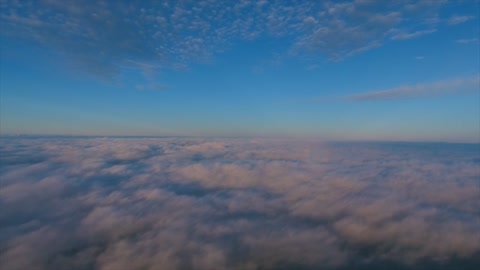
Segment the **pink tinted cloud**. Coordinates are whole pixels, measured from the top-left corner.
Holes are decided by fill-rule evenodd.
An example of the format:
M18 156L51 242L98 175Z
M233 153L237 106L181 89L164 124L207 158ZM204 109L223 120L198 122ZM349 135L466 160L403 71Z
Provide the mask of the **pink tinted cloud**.
M177 269L274 269L282 265L334 269L351 266L381 267L387 261L399 267L415 269L422 260L438 267L447 265L454 258L472 264L480 250L480 202L478 145L439 144L424 148L420 145L375 144L355 143L329 144L312 141L233 139L187 139L165 138L109 139L84 138L29 140L11 138L0 143L0 151L14 150L16 144L26 145L23 151L14 151L8 156L1 156L0 185L0 236L1 240L0 259L5 269L142 269L146 268Z

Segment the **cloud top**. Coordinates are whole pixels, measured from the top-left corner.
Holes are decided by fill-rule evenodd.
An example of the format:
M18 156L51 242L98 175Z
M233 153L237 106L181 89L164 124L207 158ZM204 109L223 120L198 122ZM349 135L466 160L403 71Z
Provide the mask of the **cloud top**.
M346 143L330 144L308 141L254 139L102 138L2 138L0 142L0 206L0 261L3 269L315 269L364 269L392 267L399 269L420 269L456 266L474 270L480 263L480 233L479 144Z

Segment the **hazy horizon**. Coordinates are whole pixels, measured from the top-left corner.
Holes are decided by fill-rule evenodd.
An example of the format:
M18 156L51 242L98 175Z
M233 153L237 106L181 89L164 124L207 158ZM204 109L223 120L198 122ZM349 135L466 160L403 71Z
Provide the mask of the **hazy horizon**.
M415 143L438 144L480 144L480 142L475 140L471 141L439 140L403 140L357 139L322 139L318 137L308 136L310 137L302 136L273 136L267 135L263 136L255 135L226 135L222 136L208 135L137 135L88 135L66 134L0 134L0 138L18 137L31 138L53 138L57 137L74 138L130 138L181 138L214 139L218 138L223 139L233 139L237 138L250 139L266 139L277 140L300 141L314 141L326 143L410 143L415 144Z

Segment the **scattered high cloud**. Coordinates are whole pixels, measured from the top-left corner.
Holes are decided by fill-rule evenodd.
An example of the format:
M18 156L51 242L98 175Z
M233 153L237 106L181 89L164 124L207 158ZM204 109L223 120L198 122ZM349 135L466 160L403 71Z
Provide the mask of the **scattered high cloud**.
M466 22L475 18L476 17L470 16L460 16L456 15L458 16L453 16L448 19L447 23L450 25L455 25L460 24Z
M456 40L456 43L462 44L477 43L479 41L478 38L472 38L468 39L460 39Z
M445 80L435 82L412 85L408 85L395 88L377 91L355 94L343 98L349 101L367 101L386 100L405 99L427 97L452 94L474 92L480 91L480 76L477 75L472 77L461 78Z
M138 91L143 91L147 90L154 91L161 91L171 89L171 87L167 85L164 85L156 83L153 83L149 84L140 84L135 86L135 89Z
M244 0L232 2L210 0L190 1L133 2L129 1L24 1L4 0L0 20L3 36L14 37L35 42L55 50L76 67L102 77L113 77L125 68L134 68L142 72L151 73L161 68L185 69L193 62L209 61L211 57L226 50L240 40L252 40L262 37L276 38L287 37L293 41L288 50L290 55L309 55L338 60L378 47L392 40L414 38L436 31L440 10L448 1L415 0L397 1L293 1L289 2ZM470 19L467 15L450 18L451 22L457 23Z
M436 32L436 30L434 29L427 29L429 30L425 30L417 31L409 33L401 31L392 36L392 39L395 40L403 40L415 38L429 34Z
M377 269L381 268L410 269L434 269L452 267L475 270L480 263L480 189L478 185L480 158L478 144L333 143L264 139L137 138L42 138L2 137L0 143L0 263L5 270L22 269L316 269Z

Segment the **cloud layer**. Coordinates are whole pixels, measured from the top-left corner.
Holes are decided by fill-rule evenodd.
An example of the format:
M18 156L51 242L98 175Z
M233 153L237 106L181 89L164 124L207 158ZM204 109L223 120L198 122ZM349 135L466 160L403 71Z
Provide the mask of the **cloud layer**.
M101 138L4 138L0 142L0 264L4 270L23 269L317 269L373 269L391 267L398 269L422 269L457 266L473 270L480 265L480 149L478 144L353 143L327 144L318 142L257 139Z
M441 18L441 9L448 1L415 0L389 1L367 1L363 0L347 1L256 1L252 0L228 1L203 0L199 1L64 1L55 0L43 1L22 1L6 0L1 2L0 22L3 26L3 34L29 40L54 49L72 60L72 64L99 76L108 77L116 74L125 68L135 68L147 74L161 68L184 69L193 61L207 61L214 55L223 52L238 41L262 38L279 38L290 41L284 54L305 55L338 60L380 46L388 41L414 38L435 32L440 25L452 25L471 20L472 15L460 14L450 18Z

